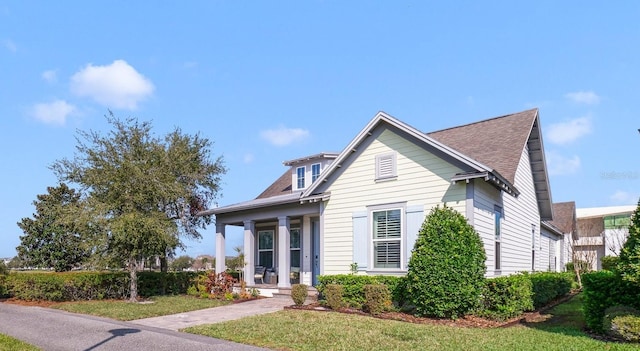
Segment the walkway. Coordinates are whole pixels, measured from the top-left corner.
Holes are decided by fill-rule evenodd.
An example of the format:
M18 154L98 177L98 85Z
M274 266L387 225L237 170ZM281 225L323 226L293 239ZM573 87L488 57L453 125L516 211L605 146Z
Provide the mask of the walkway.
M218 323L242 318L250 316L264 314L278 311L293 304L291 298L280 297L274 298L265 298L218 307L171 315L141 319L132 321L130 323L172 330L179 330L188 327L197 325Z

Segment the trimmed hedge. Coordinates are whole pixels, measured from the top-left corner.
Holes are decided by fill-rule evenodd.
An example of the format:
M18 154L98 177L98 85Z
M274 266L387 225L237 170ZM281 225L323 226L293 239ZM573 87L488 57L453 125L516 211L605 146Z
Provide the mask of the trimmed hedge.
M515 275L486 279L486 289L483 295L482 304L482 309L477 313L481 316L499 320L505 320L519 315L526 311L530 311L534 309L532 295L533 295L532 286L532 282L528 274L517 274Z
M308 296L308 289L307 285L303 284L295 284L292 286L291 295L292 299L295 304L299 306L304 304L306 299Z
M382 284L368 284L363 287L366 300L364 306L365 311L369 312L373 315L378 315L390 309L392 305L391 296L390 292L387 286Z
M325 291L326 299L325 301L327 306L334 310L338 310L344 306L344 300L343 296L344 288L342 285L334 284L327 284Z
M326 275L318 277L318 284L316 287L320 295L320 299L326 299L326 289L328 285L333 284L341 285L343 288L343 302L350 307L358 308L362 308L366 301L364 290L364 285L377 284L385 284L391 293L392 300L399 303L403 302L403 282L404 278L395 276L371 275L372 276L364 275L341 274L339 275Z
M537 309L544 306L555 299L559 297L567 295L571 290L573 279L571 273L540 272L538 273L529 274L532 284L532 296L534 309Z
M60 301L93 300L100 299L126 299L129 294L129 274L125 272L66 272L62 273L46 272L21 272L10 274L7 278L6 284L8 291L8 295L23 300L32 301L37 300ZM199 273L189 272L174 272L170 273L150 272L138 272L138 291L140 296L146 296L170 294L185 294L192 280Z
M582 280L584 292L583 309L587 326L591 329L600 333L604 332L603 327L603 319L607 308L618 305L624 305L640 309L640 286L621 279L619 275L609 271L599 271L597 272L586 273L582 275Z

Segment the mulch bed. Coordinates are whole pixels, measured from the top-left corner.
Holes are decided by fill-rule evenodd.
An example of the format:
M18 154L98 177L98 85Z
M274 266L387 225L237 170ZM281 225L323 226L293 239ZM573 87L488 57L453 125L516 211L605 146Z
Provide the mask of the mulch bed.
M438 318L418 317L407 313L399 312L389 312L383 313L377 316L373 316L360 310L351 308L343 308L337 311L331 309L323 306L316 302L309 304L300 306L294 305L285 307L285 309L308 310L312 311L341 313L354 314L389 320L394 320L411 323L441 325L458 327L477 328L492 328L509 327L526 323L535 323L544 321L550 318L550 315L543 313L545 312L558 304L567 301L575 295L575 292L570 295L557 299L540 309L536 311L524 313L523 315L504 321L497 321L471 315L452 320L453 319Z

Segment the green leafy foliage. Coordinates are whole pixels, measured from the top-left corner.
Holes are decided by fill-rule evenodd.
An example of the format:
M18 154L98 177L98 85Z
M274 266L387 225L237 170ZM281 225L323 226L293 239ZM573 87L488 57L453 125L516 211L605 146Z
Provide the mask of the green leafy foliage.
M324 290L323 294L325 299L324 300L327 306L334 310L338 310L342 308L345 304L343 298L343 294L344 288L342 285L334 284L328 284Z
M24 273L13 273L8 276L6 282L9 295L18 299L30 301L73 301L111 299L123 299L129 295L129 275L124 272L83 272L47 273L26 272ZM156 272L140 272L139 281L139 291L141 296L174 295L186 293L192 281L202 274L191 272L170 273Z
M482 307L477 314L493 319L500 320L505 320L519 315L526 311L530 311L534 309L532 296L533 294L532 287L532 283L529 275L523 274L517 274L515 275L486 279L486 289L483 295L482 302Z
M80 221L81 205L80 194L62 182L58 187L47 187L47 194L38 195L37 200L33 202L37 212L30 218L24 218L17 224L24 233L20 238L21 243L17 248L18 254L30 267L53 268L56 272L68 271L83 264L91 254L91 245L87 243L97 228Z
M631 223L629 227L629 234L625 243L620 252L618 268L623 279L636 284L640 289L640 202L639 200L638 205L631 218Z
M3 260L0 260L0 276L7 275L9 273L9 269L5 264Z
M621 340L633 342L640 342L640 311L632 307L620 305L605 308L603 320L603 330L608 335Z
M297 306L303 305L308 295L308 289L307 285L303 284L294 284L292 285L291 296L293 301Z
M430 212L421 228L410 258L406 286L407 299L415 308L415 314L420 315L453 318L464 315L479 307L482 293L485 285L484 279L486 255L479 235L460 213L446 206L442 207L437 206Z
M588 327L597 332L603 332L602 323L605 309L618 305L625 305L640 309L640 292L635 284L623 279L615 273L608 271L600 271L582 274L582 278L584 291L584 304L583 309L585 316L585 321Z
M101 257L107 257L126 266L130 274L130 300L136 300L138 263L154 255L164 259L183 246L181 238L200 239L199 231L212 221L209 216L197 216L219 193L220 176L226 172L221 159L209 160L211 141L198 135L192 136L183 134L179 128L161 138L155 137L150 122L140 122L132 118L122 121L110 114L107 118L113 129L108 135L102 135L96 132L79 132L76 158L59 160L51 167L60 180L77 184L85 191L86 203L84 207L88 213L85 217L87 223L99 223L105 234L94 240L94 251Z
M601 258L601 265L603 270L614 271L618 268L617 267L619 261L619 257L617 256L605 256Z
M534 273L529 275L532 283L532 296L534 308L537 309L544 306L555 299L566 295L571 291L572 283L572 273L539 272L540 273Z
M191 257L187 255L183 255L176 258L171 262L170 266L172 270L177 271L182 271L186 269L191 267L193 265L194 259Z
M322 299L326 296L325 291L327 286L331 284L341 285L343 288L343 300L345 304L351 307L361 309L366 300L364 290L364 286L370 284L382 284L387 286L392 295L392 301L401 302L404 295L403 277L376 275L366 275L342 274L340 275L327 275L319 276L318 281L317 289Z
M365 301L364 308L365 311L370 313L373 315L378 315L388 310L392 307L391 295L389 289L386 285L380 284L369 284L364 286Z

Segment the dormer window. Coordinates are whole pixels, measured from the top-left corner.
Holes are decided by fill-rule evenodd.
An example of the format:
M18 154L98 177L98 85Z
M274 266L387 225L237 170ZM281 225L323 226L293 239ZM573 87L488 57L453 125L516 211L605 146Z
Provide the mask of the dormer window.
M311 166L312 170L312 183L316 181L316 180L319 176L320 172L320 163L316 163Z
M305 173L306 171L304 166L300 167L299 166L296 170L297 178L297 189L304 189L305 187Z

